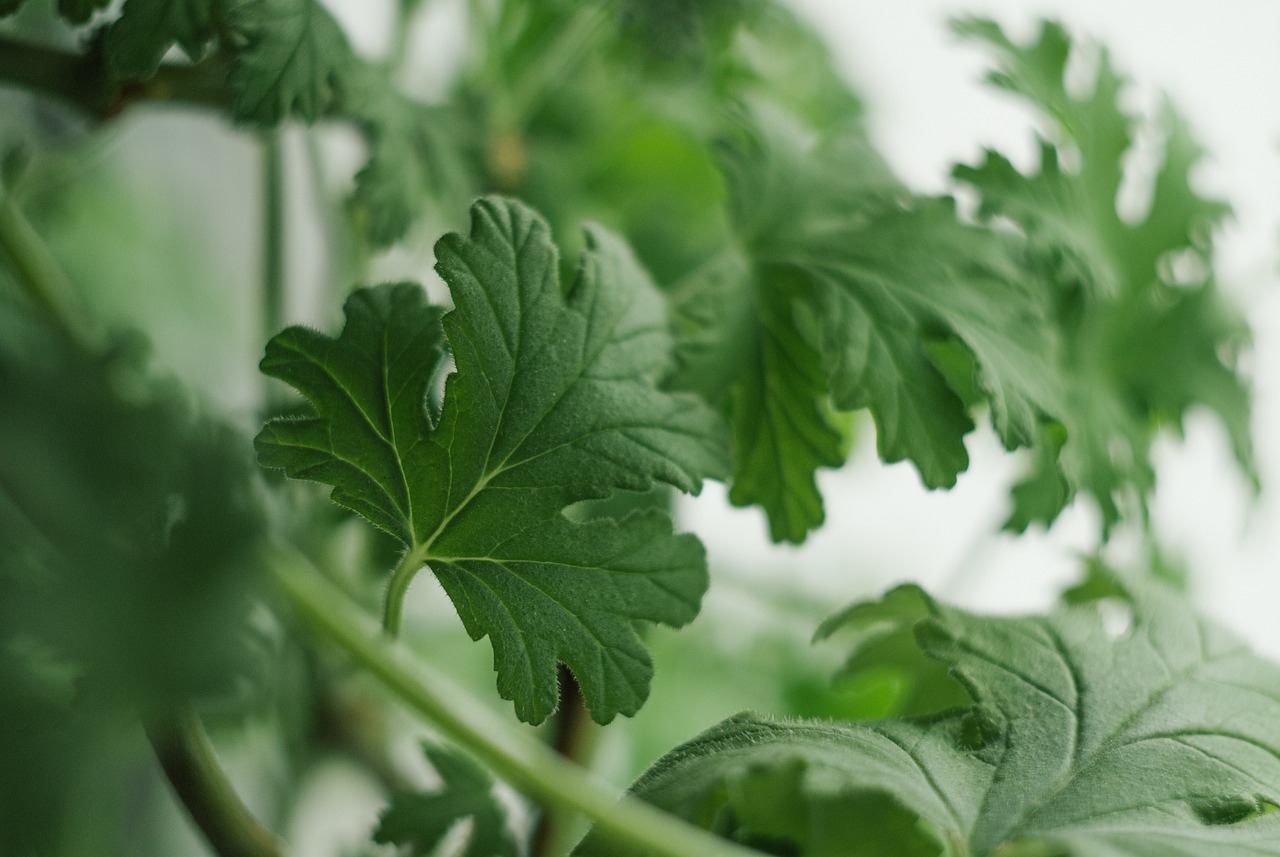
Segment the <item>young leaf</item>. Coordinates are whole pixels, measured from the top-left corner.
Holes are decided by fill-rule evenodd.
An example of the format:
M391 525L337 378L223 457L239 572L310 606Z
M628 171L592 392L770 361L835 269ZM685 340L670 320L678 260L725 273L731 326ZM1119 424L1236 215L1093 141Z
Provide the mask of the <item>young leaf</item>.
M1064 407L1054 414L1066 430L1060 454L1039 455L1033 472L1015 492L1016 505L1007 526L1020 531L1031 521L1051 522L1077 491L1086 491L1098 502L1107 528L1120 517L1120 499L1134 494L1142 504L1155 484L1149 456L1154 426L1179 426L1187 409L1207 404L1223 421L1243 469L1251 470L1248 393L1234 362L1244 337L1244 326L1224 304L1213 282L1210 232L1229 211L1223 203L1201 197L1190 187L1190 173L1202 154L1183 121L1167 105L1150 124L1164 143L1146 209L1139 218L1123 219L1116 206L1137 124L1118 104L1125 83L1102 50L1089 91L1077 98L1066 90L1066 69L1074 47L1062 27L1048 22L1031 45L1016 45L990 20L964 20L955 24L960 33L995 48L999 65L989 78L997 86L1025 98L1049 116L1057 128L1055 142L1042 142L1039 170L1025 176L1000 154L989 151L980 166L956 166L955 176L979 191L983 216L1002 216L1016 223L1026 236L1029 273L1045 282L1061 329ZM1062 151L1071 151L1080 166L1065 168Z
M408 548L396 588L427 562L453 601L473 639L491 637L500 690L523 719L538 723L556 708L556 661L573 669L594 717L601 722L639 709L653 668L634 630L638 620L680 626L694 617L707 580L701 546L692 536L673 536L668 516L653 510L614 520L571 521L561 513L570 504L664 483L696 493L704 476L722 473L722 426L697 396L658 391L672 349L662 299L621 241L602 229L590 228L578 279L566 292L559 279L559 258L545 221L518 202L487 198L473 205L470 236L448 235L437 244L438 270L449 285L457 308L442 320L458 368L447 383L438 422L423 406L429 390L445 369L438 310L427 305L421 289L405 284L358 291L347 304L347 327L337 340L295 327L270 342L262 370L299 388L318 410L315 419L271 421L256 440L261 462L294 476L334 484L333 498L400 538Z
M227 9L226 25L239 39L227 83L233 94L233 110L236 120L273 127L294 114L310 123L321 117L342 95L359 62L351 50L340 26L318 0L243 0Z
M459 854L463 857L517 857L520 851L507 825L506 813L493 794L493 780L485 770L460 753L425 743L423 749L435 771L444 783L440 790L422 793L401 793L394 795L388 808L380 817L379 826L373 837L375 842L409 846L408 855L433 855L447 833L462 821L470 819L471 824L466 846Z
M745 714L721 724L660 760L632 789L639 797L724 834L776 853L815 855L1054 855L1058 857L1152 857L1169 854L1226 857L1280 853L1280 744L1273 728L1280 711L1280 668L1256 657L1226 631L1194 615L1184 599L1158 585L1130 591L1134 622L1126 634L1108 634L1093 606L1071 607L1040 618L984 618L938 604L913 587L889 593L883 605L855 608L833 622L913 623L919 651L948 665L973 696L973 706L929 717L865 723L777 722ZM609 854L589 838L578 854Z
M198 59L215 33L215 23L220 15L223 0L128 0L119 19L112 24L105 37L105 52L113 70L122 77L147 78L155 73L168 49L177 43L191 59Z

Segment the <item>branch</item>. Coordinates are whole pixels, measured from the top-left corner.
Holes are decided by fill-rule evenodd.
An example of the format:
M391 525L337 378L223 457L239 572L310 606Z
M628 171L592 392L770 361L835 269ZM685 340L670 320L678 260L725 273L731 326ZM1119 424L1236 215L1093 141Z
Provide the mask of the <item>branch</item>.
M119 78L112 72L99 49L85 54L73 54L53 48L39 46L0 36L0 85L8 85L51 97L77 109L94 120L103 121L116 116L132 103L140 101L168 102L224 110L230 106L225 87L226 64L216 55L195 65L163 65L153 77L144 80Z
M72 342L89 352L97 351L103 344L103 335L89 317L66 273L45 243L31 225L13 198L4 188L0 188L0 264L9 263L16 281L30 300L55 323ZM4 48L0 46L0 58Z
M617 843L660 857L759 857L758 853L717 837L634 798L613 796L613 790L527 733L513 731L508 723L444 676L434 672L384 635L300 554L293 552L274 556L270 564L280 587L298 617L318 634L340 648L405 703L518 790L543 804L581 813L593 821L597 833Z
M194 711L185 705L166 718L145 722L145 730L157 758L174 791L219 857L283 857L284 851L281 842L255 818L240 800L219 764L202 725Z

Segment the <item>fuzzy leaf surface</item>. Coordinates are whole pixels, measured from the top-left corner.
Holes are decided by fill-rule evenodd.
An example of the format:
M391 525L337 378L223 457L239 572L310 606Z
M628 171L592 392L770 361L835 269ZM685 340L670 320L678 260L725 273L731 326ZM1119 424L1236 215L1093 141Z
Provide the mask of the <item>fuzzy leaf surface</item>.
M485 770L458 752L426 744L423 749L433 769L443 782L442 788L432 792L400 793L393 796L389 808L380 816L378 828L373 837L375 842L408 846L408 855L433 855L448 832L463 820L471 819L471 826L465 847L458 854L462 857L516 857L521 852L507 824L506 812L493 794L494 781Z
M704 476L723 473L723 426L697 396L659 391L672 349L663 300L620 239L591 227L578 279L567 291L560 281L558 255L545 220L520 203L487 198L473 205L470 236L448 235L437 244L438 270L451 289L456 308L441 325L456 363L437 416L423 404L446 367L439 313L412 284L359 291L347 304L347 327L337 340L294 327L271 341L262 370L295 386L316 405L315 418L269 422L257 441L262 464L334 486L333 498L400 538L414 563L429 563L474 638L491 637L500 691L526 720L539 722L555 710L557 661L573 669L596 720L636 711L647 693L652 664L634 629L640 620L678 626L693 619L706 586L705 559L695 537L673 535L667 514L648 510L616 520L572 521L561 512L573 503L666 484L696 493Z
M1128 591L1133 625L1122 635L1107 634L1095 604L1066 608L1039 618L985 618L938 604L913 586L894 591L879 605L859 605L828 624L828 633L848 624L861 629L863 645L904 624L913 627L919 653L947 665L972 696L972 706L923 717L862 723L780 722L745 714L728 720L661 759L632 789L638 796L706 827L773 853L812 855L1039 855L1043 857L1238 857L1280 854L1280 746L1273 725L1280 712L1280 668L1253 655L1229 633L1194 614L1182 597L1156 584ZM589 838L578 854L606 854ZM878 625L890 628L867 637L866 630Z

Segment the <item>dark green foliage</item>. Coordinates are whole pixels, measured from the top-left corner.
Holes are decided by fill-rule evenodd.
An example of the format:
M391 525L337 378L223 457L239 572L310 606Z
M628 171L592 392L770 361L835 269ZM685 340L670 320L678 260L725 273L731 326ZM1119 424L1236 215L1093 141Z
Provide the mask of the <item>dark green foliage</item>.
M105 356L87 355L33 325L6 325L7 340L0 346L0 578L0 759L0 851L6 854L63 854L67 830L92 829L95 807L85 806L76 789L108 789L117 764L107 750L119 739L122 719L192 698L239 703L258 681L260 642L246 621L257 589L255 551L263 526L246 439L224 426L195 417L175 383L154 378L140 358L140 340L124 338Z

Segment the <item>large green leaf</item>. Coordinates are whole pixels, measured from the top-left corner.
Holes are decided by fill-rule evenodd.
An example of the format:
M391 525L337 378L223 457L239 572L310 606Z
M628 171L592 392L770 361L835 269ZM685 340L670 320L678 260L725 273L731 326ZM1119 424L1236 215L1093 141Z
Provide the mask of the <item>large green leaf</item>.
M865 723L782 722L747 714L728 720L663 758L632 787L637 796L717 832L774 853L807 855L952 855L956 857L1154 857L1161 854L1229 857L1280 853L1280 744L1273 726L1280 715L1280 668L1256 657L1224 629L1196 616L1180 596L1158 585L1128 590L1129 627L1109 627L1092 603L1033 618L980 617L938 604L913 587L892 591L882 604L857 606L829 623L828 632L852 624L866 647L913 626L919 654L946 664L972 695L972 706L921 717ZM589 838L578 854L611 854ZM864 650L859 661L867 667L875 661Z
M680 626L694 617L707 582L702 548L692 536L673 536L667 515L653 510L615 520L572 521L561 512L573 503L666 483L686 491L699 491L703 477L723 473L723 427L700 398L658 390L672 351L664 302L620 239L591 227L578 279L567 291L560 281L558 254L545 221L520 203L489 198L475 203L470 236L448 235L437 246L438 270L451 288L456 309L442 320L418 287L406 284L361 290L347 302L347 326L338 340L296 327L271 341L261 368L300 389L317 408L315 418L271 421L256 441L263 464L336 486L332 498L400 538L409 552L403 565L410 572L427 562L449 594L473 638L491 637L500 691L526 720L542 721L556 706L556 663L563 662L576 673L592 715L601 722L637 710L646 695L652 664L634 629L640 620ZM444 332L458 367L445 386L443 409L431 410L424 404L446 369Z
M956 25L959 32L995 48L998 65L989 78L996 85L1027 100L1050 117L1054 141L1041 141L1039 169L1025 176L1000 154L989 151L979 166L957 166L955 176L979 191L982 216L1008 218L1025 234L1028 273L1043 282L1061 328L1064 408L1052 413L1066 431L1060 449L1039 455L1027 480L1015 490L1015 507L1008 525L1020 530L1033 521L1051 522L1076 491L1088 492L1100 506L1106 528L1119 519L1123 500L1136 499L1141 507L1155 483L1149 452L1155 428L1165 424L1178 429L1187 410L1203 404L1222 419L1243 469L1250 470L1249 397L1235 362L1246 333L1242 324L1214 287L1210 233L1229 211L1223 203L1200 196L1190 186L1190 174L1202 154L1183 121L1167 106L1147 124L1163 141L1145 210L1138 217L1121 217L1117 204L1138 123L1119 106L1126 80L1115 72L1105 50L1098 53L1092 84L1078 97L1066 85L1067 66L1076 48L1060 25L1044 24L1035 42L1016 45L990 20L963 20ZM1079 166L1064 166L1068 156Z

